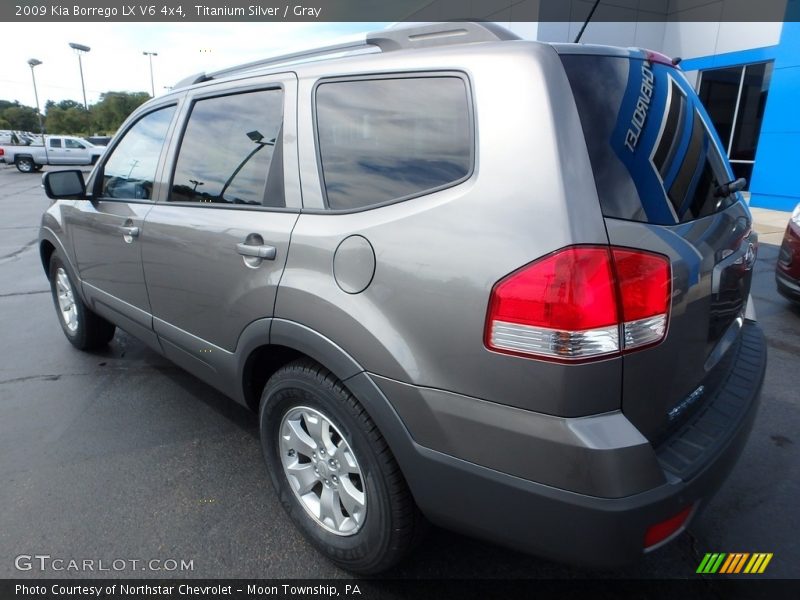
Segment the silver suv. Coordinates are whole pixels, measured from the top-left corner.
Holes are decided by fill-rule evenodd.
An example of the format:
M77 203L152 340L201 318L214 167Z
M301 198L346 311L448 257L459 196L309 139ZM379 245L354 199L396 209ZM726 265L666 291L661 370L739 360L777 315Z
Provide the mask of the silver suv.
M328 559L361 574L385 570L402 558L430 522L547 557L601 568L627 563L678 535L706 504L732 467L751 429L765 369L765 342L748 300L756 245L750 214L706 112L681 71L662 55L642 50L526 42L494 26L454 23L378 32L359 45L335 46L194 77L130 115L85 183L79 171L48 172L42 183L53 202L42 220L40 250L64 333L73 345L86 351L109 343L117 326L260 415L262 449L276 490L291 519Z

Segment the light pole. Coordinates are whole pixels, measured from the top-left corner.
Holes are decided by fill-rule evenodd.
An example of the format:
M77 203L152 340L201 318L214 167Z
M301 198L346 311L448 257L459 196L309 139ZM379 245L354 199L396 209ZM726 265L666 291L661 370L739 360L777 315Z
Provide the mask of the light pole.
M85 109L88 111L88 104L86 98L84 78L82 68L82 64L81 55L84 53L88 53L91 49L87 46L75 43L69 43L69 46L74 50L75 50L79 60L79 65L81 80L84 104Z
M149 60L150 71L151 83L152 97L156 96L155 95L154 86L153 69L152 56L158 56L158 53L152 52L143 51L143 55L148 56Z
M40 127L40 132L42 137L42 141L45 151L46 161L49 162L47 155L47 146L45 138L45 132L38 98L38 94L35 77L34 70L35 67L44 63L32 57L28 62L31 69L34 90L36 105L37 115Z

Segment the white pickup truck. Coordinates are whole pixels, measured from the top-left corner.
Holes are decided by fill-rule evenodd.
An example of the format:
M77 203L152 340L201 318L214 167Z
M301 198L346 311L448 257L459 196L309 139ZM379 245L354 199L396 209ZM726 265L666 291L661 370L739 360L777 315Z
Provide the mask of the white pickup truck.
M4 162L9 165L15 165L20 172L28 173L38 171L45 165L93 165L105 151L105 147L94 145L82 138L70 136L45 136L45 145L10 145L0 146L0 162Z

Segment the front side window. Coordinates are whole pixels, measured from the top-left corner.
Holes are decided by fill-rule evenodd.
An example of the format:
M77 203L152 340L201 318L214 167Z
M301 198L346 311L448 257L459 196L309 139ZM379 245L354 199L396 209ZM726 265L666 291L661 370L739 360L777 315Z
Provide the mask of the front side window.
M170 123L176 110L176 106L169 106L147 114L137 121L132 127L127 130L122 139L115 147L103 168L102 189L101 196L107 198L132 199L151 199L154 181L158 162Z
M318 86L316 96L318 143L325 189L329 208L343 210L361 209L430 192L461 181L471 173L473 157L473 133L468 91L464 80L455 76L427 77L340 81L324 83Z
M222 203L275 207L284 207L282 148L283 94L279 88L197 100L193 106L181 144L169 198L173 202Z
M85 146L79 142L75 140L70 139L66 139L65 142L65 147L69 149L85 149Z

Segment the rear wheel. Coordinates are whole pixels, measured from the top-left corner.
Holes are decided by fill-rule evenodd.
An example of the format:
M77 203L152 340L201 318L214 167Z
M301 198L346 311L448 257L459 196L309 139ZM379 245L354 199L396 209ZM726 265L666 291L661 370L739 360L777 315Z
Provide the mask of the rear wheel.
M77 348L83 350L94 350L105 346L114 336L115 326L93 312L85 305L77 293L73 282L62 260L58 255L54 254L50 261L49 270L51 289L56 310L61 326L68 340Z
M401 472L385 440L362 406L334 375L311 360L299 360L282 368L268 381L262 396L260 419L262 447L272 481L283 506L294 523L317 549L339 566L354 572L369 574L385 571L401 560L420 537L425 525Z
M35 168L35 163L31 158L25 157L18 157L15 162L17 169L21 172L25 173L29 173L34 172Z

